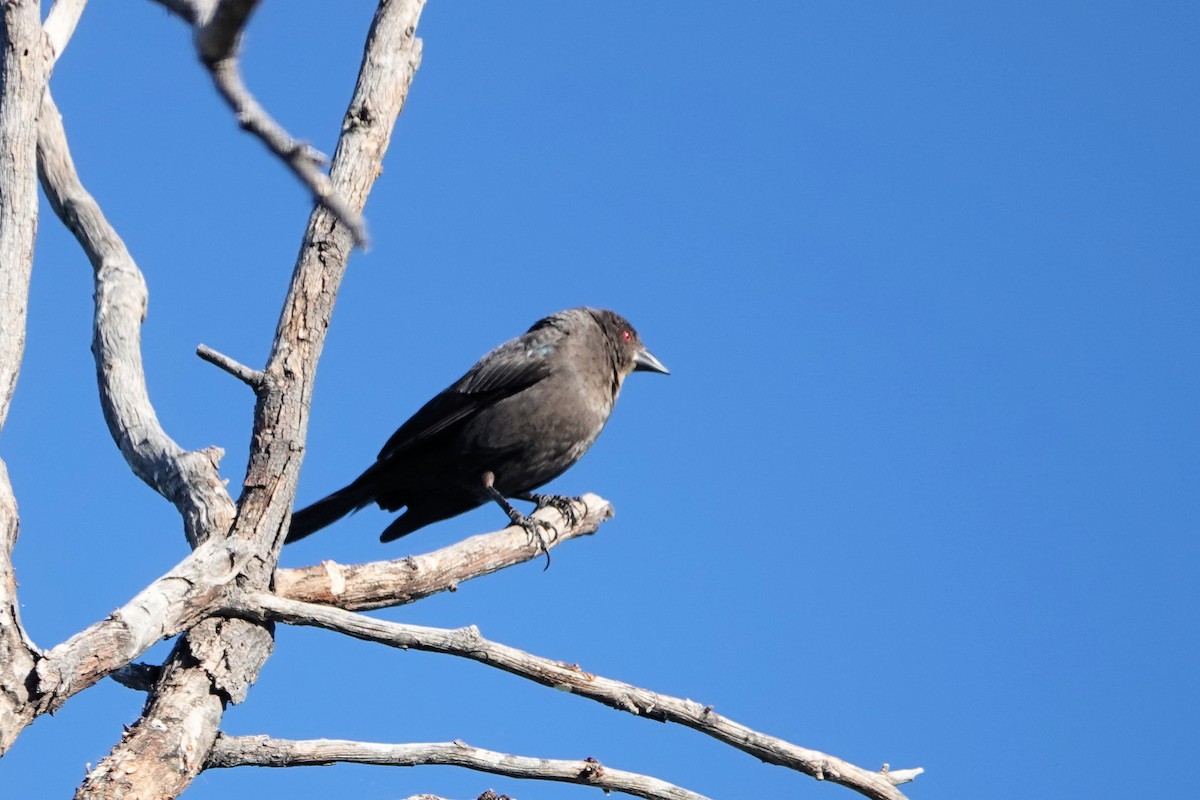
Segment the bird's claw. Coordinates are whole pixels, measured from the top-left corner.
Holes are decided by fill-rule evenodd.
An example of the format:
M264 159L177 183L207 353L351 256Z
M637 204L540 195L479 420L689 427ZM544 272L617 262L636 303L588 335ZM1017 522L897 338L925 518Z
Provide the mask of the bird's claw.
M542 532L543 528L557 535L557 529L546 521L529 516L524 516L519 520L514 520L515 524L520 525L525 531L531 542L536 541L540 550L546 557L546 564L543 570L548 570L550 563L549 541Z
M546 554L546 570L550 569L550 542L542 532L542 528L554 531L554 535L558 536L558 529L543 519L524 516L521 512L514 509L509 517L514 525L521 525L529 539L530 543L537 541L539 551Z
M525 498L535 503L537 510L548 507L553 508L561 514L569 526L574 526L579 520L579 515L576 504L582 501L578 498L557 495L529 494Z

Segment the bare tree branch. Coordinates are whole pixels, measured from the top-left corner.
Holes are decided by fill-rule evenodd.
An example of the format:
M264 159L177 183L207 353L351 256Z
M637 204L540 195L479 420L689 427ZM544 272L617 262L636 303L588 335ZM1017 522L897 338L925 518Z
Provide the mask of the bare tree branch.
M217 60L234 54L239 45L241 36L250 16L258 5L258 0L210 0L208 12L196 32L196 46L202 58L206 60Z
M318 766L341 762L394 766L449 765L512 777L580 784L654 800L707 800L704 796L652 777L607 767L592 758L578 761L554 760L518 756L472 747L464 742L391 744L322 739L301 741L275 739L263 736L234 737L221 735L215 743L207 766L211 768L246 766L282 767L293 766Z
M0 206L0 428L5 422L24 353L28 297L38 213L36 181L36 120L47 69L44 59L38 1L34 0L8 0L3 5L3 25L0 34ZM17 504L4 463L0 459L0 754L4 753L33 715L28 705L29 691L24 678L32 668L37 653L21 624L11 556L19 530Z
M295 139L262 107L243 81L238 53L244 28L259 0L156 0L193 26L193 39L197 54L208 71L217 91L235 113L240 127L255 136L291 170L311 192L316 203L326 208L350 231L357 247L368 246L368 236L361 212L336 190L330 178L322 169L328 159L305 142Z
M111 434L137 476L177 505L193 553L121 608L47 652L36 649L20 624L11 556L18 526L16 503L4 463L0 460L0 756L36 715L49 712L105 675L151 695L141 719L77 790L78 798L177 796L205 767L310 765L344 761L401 766L443 763L517 777L580 783L658 800L704 800L701 796L655 778L606 768L596 761L548 761L482 750L462 743L400 744L221 736L218 730L227 702L240 703L272 650L274 622L315 626L380 643L465 657L639 716L686 725L761 759L849 787L868 797L904 800L896 786L914 779L922 769L870 771L745 727L693 701L658 694L484 639L473 627L451 630L387 623L348 611L405 604L536 556L543 550L516 525L423 555L352 567L330 562L300 570L275 570L279 549L288 524L304 444L313 377L349 252L367 241L361 212L422 53L414 32L425 0L381 0L329 176L322 155L292 137L260 106L243 82L238 59L242 33L259 0L156 0L191 24L196 51L243 128L255 135L307 185L316 199L265 369L257 371L201 344L197 354L255 389L254 446L236 510L217 472L221 450L184 451L161 428L147 394L139 345L147 298L144 280L131 255L75 172L58 108L45 85L48 74L72 35L87 0L57 0L41 30L35 0L5 0L0 92L0 414L2 427L21 361L36 215L32 142L36 131L36 162L50 205L79 241L95 269L96 305L93 347L104 415ZM575 523L550 506L536 513L556 527L552 545L595 531L613 512L606 500L587 494ZM164 666L127 663L156 642L186 630ZM478 800L503 800L489 790ZM409 800L440 800L431 794Z
M149 585L122 607L45 653L36 668L35 695L37 713L54 712L69 698L143 653L158 641L175 635L191 626L218 607L230 581L237 575L238 567L249 560L250 550L243 541L213 539L200 547L169 572Z
M214 365L232 375L248 385L257 392L265 386L265 376L263 372L251 368L201 343L197 348L197 355L202 359Z
M911 771L871 772L822 752L806 749L739 724L694 701L664 695L584 671L579 665L552 660L485 639L474 626L455 630L441 629L384 621L340 609L295 601L264 593L232 598L231 612L254 619L266 618L289 624L314 626L399 648L441 653L471 659L553 688L574 693L637 716L685 725L768 762L794 769L821 780L831 780L877 800L904 800L895 785L916 776Z
M72 36L88 0L56 0L47 16L43 26L49 46L49 51L47 55L48 69L52 69Z
M460 583L539 556L542 548L520 526L510 526L500 531L477 535L430 553L395 560L345 566L331 561L300 569L280 569L276 571L274 582L276 594L292 599L356 610L372 609L406 604L443 591L454 591ZM572 524L550 505L538 510L532 515L549 523L555 532L547 538L550 548L576 537L593 533L614 513L611 505L598 495L586 494L577 503L576 521Z
M33 243L38 221L35 170L36 122L39 100L44 83L45 69L42 53L41 29L37 14L37 3L30 0L7 0L3 5L3 62L0 66L0 76L3 80L0 99L0 185L4 190L0 198L0 357L0 427L4 423L15 387L24 349L28 293L32 264Z
M290 515L307 424L312 382L337 292L353 242L350 231L323 207L316 208L310 219L264 373L266 381L255 408L252 452L231 538L247 542L253 554L237 581L246 588L264 588L269 584ZM177 645L141 718L107 758L88 775L75 797L177 796L199 772L212 745L226 703L242 699L272 649L271 629L240 620L210 619L197 624ZM420 58L420 42L414 35L423 0L382 0L369 34L358 82L345 119L330 175L335 188L356 209L361 209L381 167L381 161Z
M278 595L294 600L359 610L403 605L443 591L455 591L460 583L539 556L543 551L520 526L510 526L502 530L475 536L430 553L389 561L355 565L342 565L331 561L301 569L278 569L275 575L275 590ZM551 505L538 510L532 516L549 522L556 532L548 537L548 546L554 547L573 538L592 533L604 521L612 517L611 504L594 494L586 494L580 500L575 524L570 524ZM112 679L132 689L149 692L161 675L161 668L137 662L111 672ZM89 652L96 644L77 647L80 652ZM218 609L209 607L205 614Z
M102 407L110 432L136 475L177 506L183 516L188 540L194 547L215 531L226 531L233 520L234 507L217 469L222 451L217 448L186 452L161 427L148 395L141 355L140 330L149 303L144 278L125 245L81 182L71 157L62 120L48 89L43 98L38 130L38 163L43 189L52 208L77 239L94 267L95 281L95 314L93 344Z
M216 468L220 450L185 451L168 436L159 423L148 396L140 351L140 329L147 301L144 279L124 244L78 177L70 154L60 115L48 90L43 95L38 130L38 168L50 205L74 234L94 266L96 311L93 342L102 406L111 433L134 472L178 507L184 519L186 536L193 546L229 529L235 509ZM221 540L201 548L114 613L51 650L37 668L38 713L57 709L65 700L160 641L193 624L210 609L226 583L253 554L247 543Z

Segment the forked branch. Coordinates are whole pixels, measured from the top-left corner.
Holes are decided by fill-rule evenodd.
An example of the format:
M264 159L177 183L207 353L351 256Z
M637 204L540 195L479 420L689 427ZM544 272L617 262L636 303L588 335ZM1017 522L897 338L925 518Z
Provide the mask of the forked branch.
M266 386L259 392L254 415L253 442L236 521L228 537L248 543L254 555L237 577L241 586L263 588L269 584L292 504L307 425L313 377L352 244L351 232L323 205L311 214L264 372ZM88 776L75 796L80 799L120 796L178 796L204 765L227 702L241 702L271 650L270 630L241 620L208 619L191 629L172 654L140 720ZM420 44L414 33L423 3L419 0L382 0L368 36L358 81L346 115L330 175L333 184L354 208L360 210L381 168L382 157L420 59Z

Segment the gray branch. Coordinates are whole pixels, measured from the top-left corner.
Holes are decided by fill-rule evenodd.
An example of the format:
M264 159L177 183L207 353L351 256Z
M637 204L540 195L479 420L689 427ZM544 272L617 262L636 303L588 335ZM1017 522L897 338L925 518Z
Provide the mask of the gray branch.
M38 164L42 185L51 207L76 238L93 266L95 285L95 314L92 344L103 412L112 436L136 476L176 505L183 517L188 541L194 546L216 532L225 532L233 520L234 505L218 473L219 447L194 452L183 449L162 429L148 394L141 355L140 332L148 301L145 280L125 245L80 180L71 157L61 116L48 89L43 98L38 130Z
M921 770L871 772L830 755L766 735L716 713L711 706L658 693L587 672L578 665L548 659L486 639L474 626L451 630L384 621L337 608L295 601L262 592L233 598L230 612L253 619L269 619L288 624L318 627L397 648L435 652L470 659L555 689L576 694L637 716L685 725L764 761L847 786L865 796L879 800L903 800L904 796L895 786L913 779Z
M259 0L157 0L193 27L193 41L198 57L207 70L218 93L234 113L241 128L258 138L311 192L316 203L329 210L339 222L348 228L357 246L366 247L368 242L366 227L359 209L334 188L334 183L322 169L328 159L309 145L291 136L264 108L245 85L240 68L239 53L243 31Z
M244 541L253 555L237 577L240 586L262 590L269 584L291 512L307 426L313 379L338 290L354 240L350 230L322 205L312 212L280 317L254 414L253 447L230 541ZM272 650L271 628L235 619L205 619L178 642L140 720L88 776L75 795L78 799L120 796L178 796L198 774L214 740L227 702L240 702ZM358 81L347 112L330 174L334 188L358 212L381 170L381 162L420 59L420 43L414 33L424 3L419 0L382 0L368 36Z
M45 84L46 67L37 0L10 0L2 5L3 23L0 32L0 250L0 428L5 422L24 353L28 297L38 213L36 178L36 145L38 104ZM37 654L20 621L16 581L10 557L20 528L17 505L4 462L0 459L0 756L32 718L25 678L31 670Z
M263 371L255 370L201 343L197 348L197 355L202 359L214 365L232 375L248 385L257 392L265 387L266 379Z
M443 591L455 591L459 583L538 557L543 551L520 526L511 526L500 531L477 535L430 553L393 560L346 566L330 561L300 569L278 569L274 580L275 592L283 597L355 610L373 609L406 604ZM546 506L532 515L549 523L554 531L548 537L548 547L554 547L573 538L594 533L602 523L613 516L612 505L596 495L587 493L577 503L576 521L572 525L554 507Z
M247 766L275 767L318 766L339 762L405 767L429 765L456 766L510 777L580 784L653 800L707 800L704 796L653 777L611 768L592 758L581 760L554 760L519 756L477 748L463 742L390 744L324 739L295 741L259 736L222 736L214 744L207 767L212 768Z
M62 54L74 31L88 0L56 0L48 14L43 26L49 48L47 59L48 68L52 68Z

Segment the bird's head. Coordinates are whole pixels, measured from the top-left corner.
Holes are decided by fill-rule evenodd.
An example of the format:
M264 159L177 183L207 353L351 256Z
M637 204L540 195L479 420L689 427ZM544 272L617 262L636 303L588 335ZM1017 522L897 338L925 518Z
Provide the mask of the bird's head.
M637 332L629 322L613 311L605 310L588 309L600 326L609 342L615 355L619 374L623 377L635 371L649 371L664 374L670 374L666 366L647 350Z

